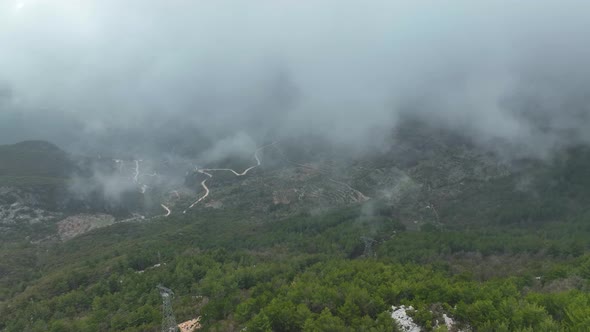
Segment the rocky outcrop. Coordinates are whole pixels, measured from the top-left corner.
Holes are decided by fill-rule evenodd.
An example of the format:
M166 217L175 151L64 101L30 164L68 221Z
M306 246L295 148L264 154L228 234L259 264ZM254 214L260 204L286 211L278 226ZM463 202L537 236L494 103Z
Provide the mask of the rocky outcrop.
M407 311L411 311L415 309L411 306L407 307L403 305L399 307L392 306L392 317L397 323L401 330L405 332L421 332L422 330L413 320L407 313Z
M113 216L105 214L80 214L65 218L57 223L58 227L58 232L60 239L64 241L88 232L94 229L109 226L115 223L115 219Z
M46 189L40 188L20 188L8 186L2 186L0 189L0 224L5 225L14 225L24 223L33 224L52 221L63 215L53 210L46 200L46 196L49 194Z
M14 225L24 223L33 224L46 222L56 220L62 215L56 212L52 212L38 208L33 208L16 201L16 203L0 205L0 224L5 225Z
M178 324L178 326L180 330L180 332L192 332L197 330L201 328L200 319L200 317Z
M2 186L0 189L0 205L11 205L15 203L32 207L40 207L44 205L42 195L43 194L42 189L28 188L20 188L9 186Z

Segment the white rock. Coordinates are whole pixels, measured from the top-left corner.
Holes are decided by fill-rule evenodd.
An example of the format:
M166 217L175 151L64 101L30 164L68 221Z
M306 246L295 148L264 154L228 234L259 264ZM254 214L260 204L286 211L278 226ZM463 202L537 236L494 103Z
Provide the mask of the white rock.
M412 318L407 314L407 310L413 310L413 306L406 307L403 305L399 307L392 306L392 318L396 320L400 327L402 331L407 332L421 332L422 330L418 325L414 323Z

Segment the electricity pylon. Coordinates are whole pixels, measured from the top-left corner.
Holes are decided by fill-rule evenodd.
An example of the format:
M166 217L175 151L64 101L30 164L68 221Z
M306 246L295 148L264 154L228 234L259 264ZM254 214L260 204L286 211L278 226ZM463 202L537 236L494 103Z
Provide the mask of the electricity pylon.
M372 238L363 236L361 239L364 243L364 251L363 256L368 258L369 257L373 257L374 255L373 246L377 241Z
M161 285L157 286L163 301L163 313L162 328L162 332L179 332L178 326L175 319L171 303L171 299L174 297L174 293L172 290Z

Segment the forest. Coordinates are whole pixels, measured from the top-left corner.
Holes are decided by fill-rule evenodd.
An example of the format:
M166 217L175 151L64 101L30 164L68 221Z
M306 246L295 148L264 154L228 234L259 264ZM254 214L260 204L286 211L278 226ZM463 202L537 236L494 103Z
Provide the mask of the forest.
M302 213L283 220L246 219L238 212L210 211L197 215L153 220L147 223L125 223L92 232L64 243L35 245L25 242L2 242L1 329L5 331L159 331L162 320L162 302L156 286L162 284L176 292L172 304L177 322L200 317L205 331L238 331L245 327L249 331L398 331L391 317L391 306L406 305L415 308L408 314L427 331L446 331L441 315L446 314L458 322L458 327L481 331L584 331L590 326L590 296L587 283L590 277L589 226L585 215L563 222L523 223L513 224L497 223L454 228L431 224L411 232L391 217L387 206L376 206L374 216L365 216L359 207L329 210L319 214Z

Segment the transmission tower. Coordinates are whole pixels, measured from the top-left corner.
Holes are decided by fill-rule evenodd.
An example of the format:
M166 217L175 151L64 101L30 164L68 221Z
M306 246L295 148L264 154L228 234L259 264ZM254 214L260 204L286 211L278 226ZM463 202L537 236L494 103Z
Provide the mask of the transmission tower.
M377 242L377 241L372 238L363 236L363 237L359 238L364 242L364 251L363 253L364 257L373 257L374 255L373 248L373 244Z
M163 313L162 328L162 332L179 332L178 326L175 319L171 303L172 298L174 297L174 293L172 290L161 285L157 286L163 301Z

